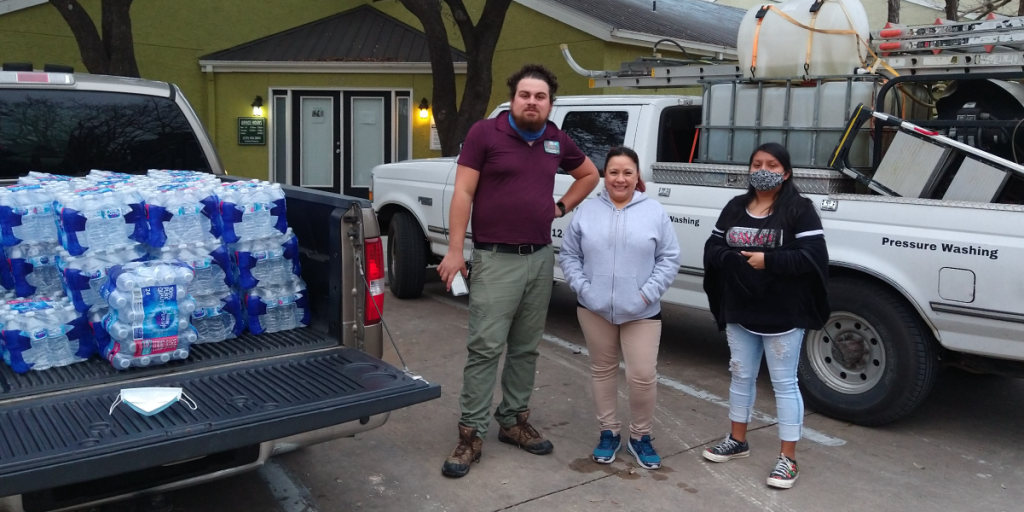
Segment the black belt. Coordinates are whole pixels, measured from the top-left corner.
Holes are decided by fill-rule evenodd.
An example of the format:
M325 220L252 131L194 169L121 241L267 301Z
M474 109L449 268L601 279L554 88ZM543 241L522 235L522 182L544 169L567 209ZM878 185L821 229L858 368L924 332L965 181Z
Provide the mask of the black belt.
M474 243L474 249L485 251L490 251L495 250L500 253L508 253L522 255L527 255L532 254L546 247L549 244L517 244L487 243Z

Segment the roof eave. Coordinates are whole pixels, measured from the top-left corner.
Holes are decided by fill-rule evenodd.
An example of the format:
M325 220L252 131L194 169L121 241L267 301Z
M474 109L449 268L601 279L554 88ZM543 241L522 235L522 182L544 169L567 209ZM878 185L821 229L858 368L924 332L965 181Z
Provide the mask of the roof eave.
M682 41L669 36L662 36L622 30L575 10L549 0L513 0L523 6L569 25L604 41L647 48L651 48L653 43L661 39L672 39L676 41L689 51L702 56L709 56L733 59L738 58L736 49L693 41Z
M696 53L709 56L713 56L719 59L726 59L733 60L738 59L737 49L733 47L729 47L692 41L681 40L674 38L619 29L612 29L610 41L626 44L633 44L647 47L651 47L656 42L663 39L671 39L677 42L689 51L692 50ZM677 51L672 45L663 45L662 47L669 51Z
M204 60L200 59L199 63L201 70L208 73L335 73L358 74L432 74L431 63L427 62L383 62L361 61L319 61L301 62L279 61L242 61ZM465 74L467 66L466 62L454 62L454 69L456 74Z

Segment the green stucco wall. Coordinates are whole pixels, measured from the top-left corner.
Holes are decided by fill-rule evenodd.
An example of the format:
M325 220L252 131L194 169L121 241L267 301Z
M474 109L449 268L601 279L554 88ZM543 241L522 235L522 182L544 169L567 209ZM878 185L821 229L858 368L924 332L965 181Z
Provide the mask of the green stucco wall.
M363 74L334 74L202 73L198 61L201 56L299 26L367 3L387 14L420 29L419 21L396 0L309 0L265 2L246 0L148 0L132 4L132 19L136 56L142 78L177 83L208 127L227 170L236 175L267 179L269 146L237 146L237 117L251 115L250 103L257 94L263 96L269 109L268 89L295 87L332 89L373 88L412 89L413 106L423 97L432 98L431 75ZM567 43L578 63L588 69L618 69L621 62L651 53L649 48L606 42L513 2L509 9L493 62L493 90L489 110L509 98L505 79L526 62L544 63L559 76L560 95L644 93L659 92L616 89L590 89L586 78L574 73L562 57L558 44ZM57 10L48 3L0 16L0 62L61 63L85 72L74 37ZM439 152L429 150L429 123L414 116L413 158L439 156ZM459 49L465 47L450 11L445 16L450 42ZM95 22L100 20L100 0L80 0ZM475 22L485 0L465 1ZM673 94L698 92L674 89L662 92ZM460 94L466 77L456 76ZM672 52L664 52L665 57L680 57Z

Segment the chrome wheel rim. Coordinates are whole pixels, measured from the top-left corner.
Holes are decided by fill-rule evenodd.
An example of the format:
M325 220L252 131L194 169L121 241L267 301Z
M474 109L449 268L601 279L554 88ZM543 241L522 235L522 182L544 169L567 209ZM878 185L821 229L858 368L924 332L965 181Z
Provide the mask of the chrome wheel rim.
M886 363L884 341L873 326L861 317L848 312L833 312L824 329L808 333L806 344L807 355L810 366L817 376L830 388L843 394L861 394L873 388L882 378L885 373Z

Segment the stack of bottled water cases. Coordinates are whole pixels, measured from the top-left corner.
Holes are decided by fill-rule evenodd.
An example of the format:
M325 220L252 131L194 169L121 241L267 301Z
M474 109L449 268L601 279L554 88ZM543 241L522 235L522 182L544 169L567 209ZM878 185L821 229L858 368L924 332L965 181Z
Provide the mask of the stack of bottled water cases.
M192 343L196 342L198 334L189 319L198 306L188 292L188 288L195 279L195 273L187 264L180 262L147 261L115 266L110 269L107 282L100 291L110 310L102 317L102 334L96 335L111 340L100 352L115 368L144 367L187 358ZM98 310L88 316L95 321Z
M222 225L219 216L219 197L220 181L212 175L190 171L164 170L149 170L148 177L155 185L151 187L150 211L151 223L150 254L153 261L183 261L195 270L195 279L188 289L198 304L190 319L198 334L197 343L212 343L234 338L241 334L245 327L244 316L239 295L234 288L228 252L220 237Z
M248 330L254 334L283 331L308 325L310 316L305 284L301 279L297 239L287 225L284 194L279 185L256 181L227 183L221 186L220 216L224 241L229 244L234 282L242 294Z
M7 298L0 303L0 338L4 361L17 373L25 373L31 370L43 370L84 361L97 352L96 341L86 323L67 299L57 296L39 296L26 299Z
M4 360L19 372L70 364L100 352L117 369L158 364L187 357L192 343L215 342L239 336L246 327L254 334L280 331L309 324L305 285L299 277L298 243L286 220L284 194L278 185L257 181L222 184L214 175L189 171L151 170L146 177L95 170L82 178L31 172L15 186L0 188L0 331Z
M27 297L38 294L51 295L62 291L55 263L58 244L58 236L54 216L54 190L60 188L37 183L12 185L0 188L0 244L6 257L8 277L4 287L13 291L20 297Z
M192 315L191 322L198 335L196 343L212 343L234 338L241 334L245 327L244 316L239 295L232 287L231 267L227 250L219 240L214 242L202 242L152 249L150 255L153 261L173 262L178 261L183 262L194 270L195 276L189 287L189 292L196 301L196 308Z

